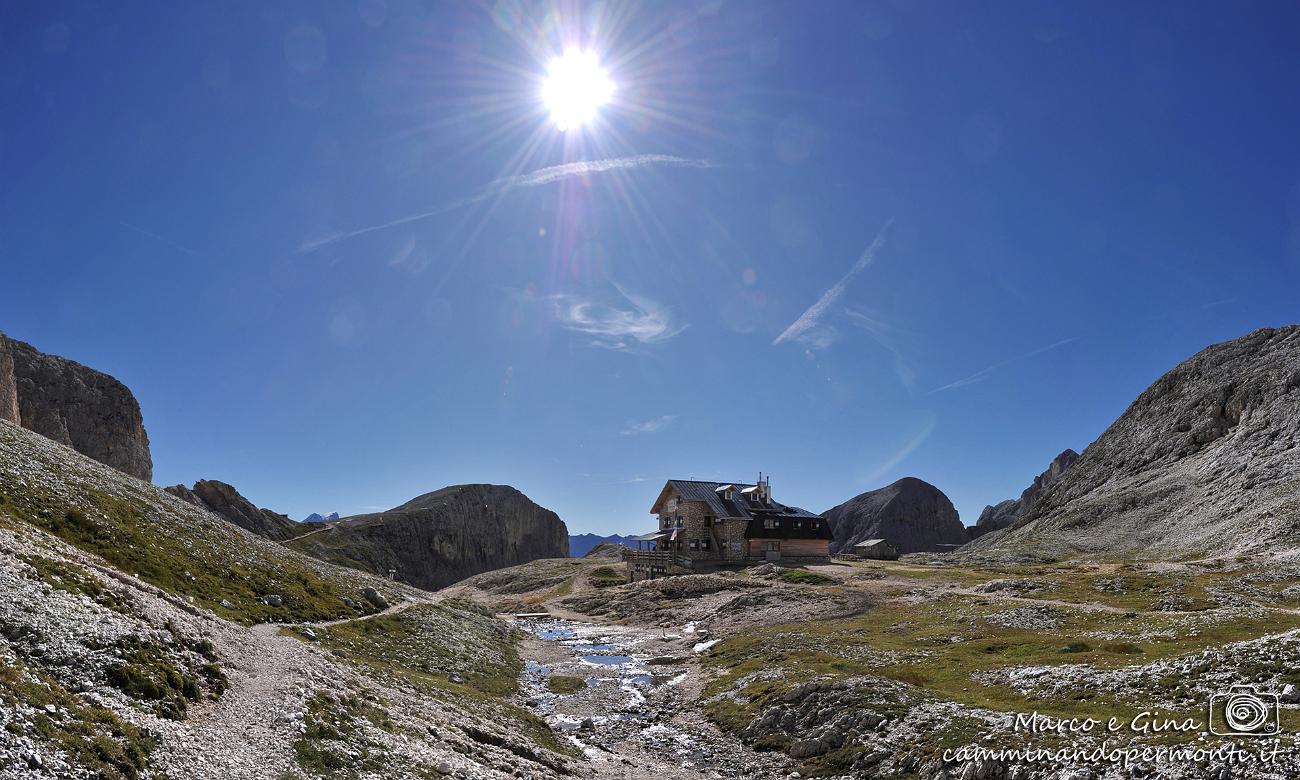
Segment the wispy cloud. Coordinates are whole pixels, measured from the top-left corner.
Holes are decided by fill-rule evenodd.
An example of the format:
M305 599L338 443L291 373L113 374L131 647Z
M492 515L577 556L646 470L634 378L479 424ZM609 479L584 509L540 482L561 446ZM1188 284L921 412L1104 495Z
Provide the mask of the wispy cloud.
M650 344L665 341L681 332L687 326L675 324L671 310L650 299L630 293L614 285L629 306L612 305L587 298L565 294L551 297L557 322L564 328L593 336L592 345L608 349L625 351L638 344Z
M873 340L893 356L895 373L901 385L909 390L913 388L915 383L915 372L905 359L900 349L895 344L894 334L895 328L877 317L861 310L846 309L844 313L854 324L869 334Z
M937 424L937 418L931 412L926 418L916 433L897 451L868 474L865 480L869 485L891 471L920 447L929 437L933 432Z
M657 433L671 426L677 420L677 415L664 415L657 418L643 421L629 420L620 432L620 436L633 436Z
M624 157L590 161L579 161L542 168L532 172L496 180L476 194L446 203L432 209L354 230L335 233L302 243L297 253L308 253L337 242L431 218L444 213L478 203L519 189L536 187L561 181L568 178L623 171L653 166L683 168L716 168L716 164L708 160L686 158L661 154L643 154Z
M118 220L118 224L137 233L162 243L182 253L195 257L203 257L202 253L187 247L172 240L166 237L123 220Z
M1017 356L1000 361L984 368L968 376L932 390L928 394L937 393L960 388L981 382L988 378L998 370L1010 364L1025 360L1077 341L1081 337L1069 337Z
M884 244L887 233L893 222L892 216L880 230L873 241L844 276L824 293L820 298L774 340L774 346L789 341L798 341L813 349L823 349L835 340L836 333L833 328L827 330L828 326L820 326L820 321L825 314L843 295L851 280L871 265Z

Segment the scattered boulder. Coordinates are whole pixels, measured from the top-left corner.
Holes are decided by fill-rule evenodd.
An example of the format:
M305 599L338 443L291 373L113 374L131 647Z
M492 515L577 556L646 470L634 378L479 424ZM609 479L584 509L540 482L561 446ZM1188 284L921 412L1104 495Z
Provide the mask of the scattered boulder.
M380 610L387 609L389 605L388 601L374 587L367 587L363 592L363 596L371 605Z

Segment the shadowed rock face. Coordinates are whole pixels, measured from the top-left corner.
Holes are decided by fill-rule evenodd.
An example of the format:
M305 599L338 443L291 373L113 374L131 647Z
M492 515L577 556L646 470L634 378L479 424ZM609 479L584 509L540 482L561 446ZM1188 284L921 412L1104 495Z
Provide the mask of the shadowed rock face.
M940 545L961 545L968 541L967 532L950 500L937 488L919 479L907 477L881 489L864 493L822 514L831 525L834 536L831 546L832 552L849 552L854 544L868 539L881 538L889 541L902 553L941 550Z
M1071 449L1067 449L1054 458L1047 470L1037 476L1028 488L1024 490L1018 499L1009 499L992 506L986 506L974 527L969 530L973 539L993 531L1010 527L1032 507L1047 490L1060 481L1066 472L1078 459L1080 455Z
M1241 552L1300 544L1300 325L1258 330L1240 338L1208 347L1156 380L1082 455L1010 530L972 545L982 551L1055 557L1099 553L1157 557Z
M525 563L536 559L564 557L568 554L568 530L557 514L536 504L510 486L476 484L455 486L428 493L388 511L345 518L287 543L293 548L325 560L385 575L394 568L397 579L425 589L436 589L481 572Z
M67 359L42 353L30 345L0 335L0 417L74 449L90 458L147 481L152 479L152 463L147 435L138 403L128 388L112 377Z
M166 487L166 491L191 504L208 510L249 531L271 539L284 540L303 532L301 526L286 516L267 509L258 508L245 498L232 485L214 480L199 480L192 489L181 485Z

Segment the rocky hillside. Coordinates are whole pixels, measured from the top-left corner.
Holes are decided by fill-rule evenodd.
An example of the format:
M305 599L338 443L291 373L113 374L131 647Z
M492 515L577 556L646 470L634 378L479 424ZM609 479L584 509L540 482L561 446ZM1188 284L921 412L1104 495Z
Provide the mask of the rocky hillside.
M1131 555L1166 558L1294 547L1300 543L1300 326L1258 330L1240 338L1208 347L1159 378L1086 450L1054 487L1047 491L1007 533L976 548L1001 554L1059 556L1086 554Z
M1012 526L1020 517L1024 516L1036 501L1051 487L1061 480L1066 472L1080 457L1073 449L1066 449L1052 460L1048 468L1034 479L1030 486L1025 489L1018 499L1008 499L991 506L985 506L975 526L969 529L972 538L977 538L991 532Z
M286 516L267 509L257 508L229 484L214 480L200 480L191 488L178 485L165 488L167 492L187 502L210 511L249 531L271 539L282 540L290 538L303 532L301 526Z
M0 777L26 780L180 778L243 780L380 776L416 780L445 776L502 780L520 775L547 779L568 774L569 756L543 722L512 703L522 669L516 632L473 604L436 600L412 588L309 558L10 423L0 422L0 656Z
M969 538L951 501L938 488L917 478L905 477L886 487L861 494L823 513L830 524L834 535L831 547L832 553L847 552L857 542L875 538L887 539L902 553L942 550L941 545L963 545Z
M385 512L346 518L287 542L295 549L332 562L383 574L395 569L397 579L431 591L477 573L524 563L535 559L565 557L568 553L567 528L555 513L536 504L510 486L476 484L448 487L419 497Z
M0 420L15 423L74 449L89 457L146 481L152 479L152 463L148 440L139 406L130 390L114 378L67 359L42 353L30 345L7 337L0 333Z

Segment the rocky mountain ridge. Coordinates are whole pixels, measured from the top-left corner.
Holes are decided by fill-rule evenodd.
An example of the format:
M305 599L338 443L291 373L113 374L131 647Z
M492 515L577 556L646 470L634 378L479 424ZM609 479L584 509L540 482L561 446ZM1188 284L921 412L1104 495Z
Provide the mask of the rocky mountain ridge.
M474 484L447 487L418 497L388 511L345 518L287 542L292 548L329 561L384 575L392 571L398 580L426 589L435 589L472 575L537 559L567 557L569 536L562 520L553 512L537 505L512 486Z
M1025 514L1042 495L1062 478L1065 473L1080 457L1073 449L1066 449L1052 460L1047 469L1036 477L1017 499L1008 499L993 505L985 507L975 525L969 529L972 538L977 538L991 532L1010 527Z
M937 487L914 477L905 477L883 488L863 493L823 513L830 525L834 536L830 546L833 553L849 552L855 543L874 538L888 539L901 553L938 551L965 544L969 538L953 504Z
M152 459L139 405L131 391L115 378L68 359L43 353L29 344L9 338L0 332L0 419L22 426L126 473L146 481L152 479Z
M275 540L288 539L302 532L301 525L284 515L270 510L256 507L229 484L215 480L198 480L191 489L179 484L165 488L167 492L194 505L208 510L251 532Z
M1030 555L1054 557L1098 554L1160 558L1241 553L1300 544L1300 325L1256 330L1240 338L1207 347L1155 380L1006 533L974 542L972 552L996 555Z
M569 549L569 555L573 557L582 557L595 548L605 544L628 546L633 546L632 537L615 534L607 536L603 536L593 533L577 534L568 536Z

